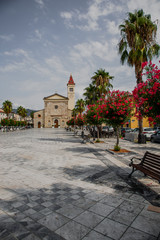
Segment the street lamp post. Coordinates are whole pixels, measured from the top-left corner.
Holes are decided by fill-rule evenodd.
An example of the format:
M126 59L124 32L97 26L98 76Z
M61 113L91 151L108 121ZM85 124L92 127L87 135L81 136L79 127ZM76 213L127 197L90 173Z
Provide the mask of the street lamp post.
M75 134L75 112L74 114L74 136Z
M94 124L93 133L93 141L95 141L95 126ZM93 101L95 105L95 92L93 92Z

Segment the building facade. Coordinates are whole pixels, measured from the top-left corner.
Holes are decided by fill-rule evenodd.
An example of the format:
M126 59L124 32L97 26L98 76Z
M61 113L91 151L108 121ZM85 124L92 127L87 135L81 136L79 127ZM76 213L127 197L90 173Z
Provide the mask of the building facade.
M49 128L62 128L66 127L66 122L71 118L73 107L74 109L75 103L75 83L74 83L72 75L71 74L68 82L67 85L67 97L61 95L56 93L47 97L44 97L44 109L38 111L34 113L34 128L42 128L40 127Z
M0 108L0 123L1 121L1 120L6 118L7 116L3 110L3 109Z

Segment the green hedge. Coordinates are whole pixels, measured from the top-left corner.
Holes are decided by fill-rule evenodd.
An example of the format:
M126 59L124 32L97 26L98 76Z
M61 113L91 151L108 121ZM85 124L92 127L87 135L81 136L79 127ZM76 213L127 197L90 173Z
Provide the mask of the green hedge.
M1 121L1 125L4 126L26 126L27 124L27 122L25 121L16 121L12 119L9 119L5 118L7 119L2 119Z

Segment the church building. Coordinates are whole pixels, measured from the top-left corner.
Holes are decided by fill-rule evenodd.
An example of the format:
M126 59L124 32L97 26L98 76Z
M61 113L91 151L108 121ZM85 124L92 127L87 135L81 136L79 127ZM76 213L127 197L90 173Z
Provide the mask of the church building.
M75 84L72 76L71 74L68 82L67 85L67 97L61 95L56 93L47 97L44 97L44 109L41 110L34 113L34 128L42 128L40 127L49 128L63 128L67 126L66 123L71 117L72 115L72 111L75 105Z

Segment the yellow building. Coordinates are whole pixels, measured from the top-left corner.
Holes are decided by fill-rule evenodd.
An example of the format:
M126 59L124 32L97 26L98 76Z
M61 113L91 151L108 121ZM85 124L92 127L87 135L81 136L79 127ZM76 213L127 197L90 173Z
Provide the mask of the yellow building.
M133 115L129 121L129 126L127 127L133 128L131 129L138 128L139 127L138 123L138 119L135 117ZM151 127L149 122L148 119L149 118L143 118L143 127Z
M135 128L139 128L139 125L137 117L133 115L127 123L125 123L123 127L128 127L134 129ZM149 122L147 117L144 117L143 120L143 128L148 127L152 127L150 123ZM134 111L135 113L135 110Z

